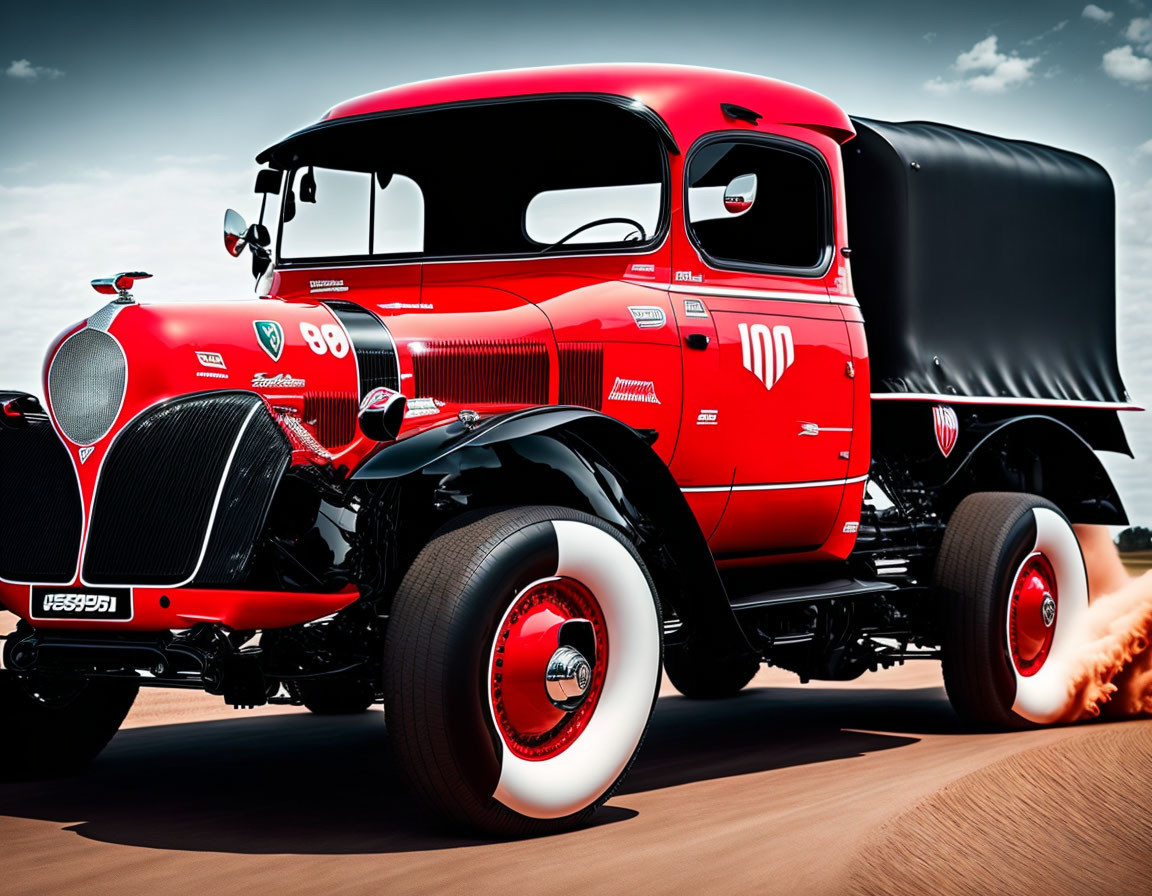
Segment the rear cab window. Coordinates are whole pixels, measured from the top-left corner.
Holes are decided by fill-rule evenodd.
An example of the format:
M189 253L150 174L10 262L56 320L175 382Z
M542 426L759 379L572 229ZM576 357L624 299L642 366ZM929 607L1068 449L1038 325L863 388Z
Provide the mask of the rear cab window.
M823 276L831 260L833 243L831 187L826 165L816 149L782 138L761 138L742 135L711 140L694 149L687 167L687 229L694 246L713 267L811 277Z

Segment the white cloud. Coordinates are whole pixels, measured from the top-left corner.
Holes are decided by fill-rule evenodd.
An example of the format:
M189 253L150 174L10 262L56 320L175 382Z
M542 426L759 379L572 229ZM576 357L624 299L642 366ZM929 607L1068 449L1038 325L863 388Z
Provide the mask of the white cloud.
M1135 43L1142 44L1152 41L1152 17L1138 17L1131 20L1124 33L1126 39Z
M28 82L44 79L56 79L62 77L65 73L61 70L55 68L32 65L29 59L18 59L11 62L5 72L6 76L13 79Z
M1140 145L1137 150L1138 154L1152 156L1152 139L1149 140Z
M960 72L976 70L993 70L1005 57L998 52L998 39L996 35L992 35L976 43L971 50L959 54L953 67Z
M1098 23L1106 23L1111 21L1114 17L1115 13L1112 11L1105 10L1094 4L1088 4L1082 11L1082 17Z
M973 45L970 50L960 53L952 67L964 77L948 80L937 76L923 85L926 90L941 94L951 93L961 89L968 89L983 93L1000 93L1028 82L1033 78L1032 68L1039 62L1039 57L1026 58L1013 54L1009 55L999 51L997 35L991 35Z
M1132 47L1127 45L1113 49L1105 53L1102 60L1102 67L1109 76L1123 83L1145 88L1152 81L1152 60L1138 56L1133 51Z
M1042 41L1046 38L1062 31L1068 26L1070 20L1061 20L1052 27L1041 33L1022 42L1022 46L1031 46Z

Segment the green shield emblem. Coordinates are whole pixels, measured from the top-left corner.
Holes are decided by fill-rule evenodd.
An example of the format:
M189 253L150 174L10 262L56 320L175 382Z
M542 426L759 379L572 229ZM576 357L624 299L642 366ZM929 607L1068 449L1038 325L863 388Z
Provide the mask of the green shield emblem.
M278 361L282 353L284 345L284 336L282 327L278 322L262 320L263 321L254 321L254 328L260 345L273 361Z

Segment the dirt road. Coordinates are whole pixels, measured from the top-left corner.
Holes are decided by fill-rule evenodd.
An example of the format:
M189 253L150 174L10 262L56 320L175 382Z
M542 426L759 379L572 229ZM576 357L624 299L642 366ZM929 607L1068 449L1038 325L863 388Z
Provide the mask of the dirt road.
M799 685L787 674L764 672L740 698L714 703L691 703L665 688L644 750L625 786L589 830L526 842L486 843L445 836L406 797L389 758L383 714L331 720L296 711L237 714L202 695L145 692L124 730L85 777L44 783L0 785L0 837L4 894L311 893L656 893L941 893L974 891L1067 893L1146 892L1152 844L1152 721L1090 725L1012 734L974 735L960 732L940 686L938 666L927 664L867 676L849 685Z

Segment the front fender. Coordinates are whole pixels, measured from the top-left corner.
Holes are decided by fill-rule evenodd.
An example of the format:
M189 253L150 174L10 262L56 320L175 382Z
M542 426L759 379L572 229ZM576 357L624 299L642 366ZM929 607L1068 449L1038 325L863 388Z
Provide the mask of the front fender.
M682 620L685 638L715 657L754 654L736 620L704 535L668 468L637 432L618 420L588 409L562 406L534 408L486 419L471 430L458 421L431 429L381 449L353 474L354 481L400 480L410 496L407 506L421 505L439 515L519 505L560 505L589 512L620 528L633 540L653 575L661 597Z

